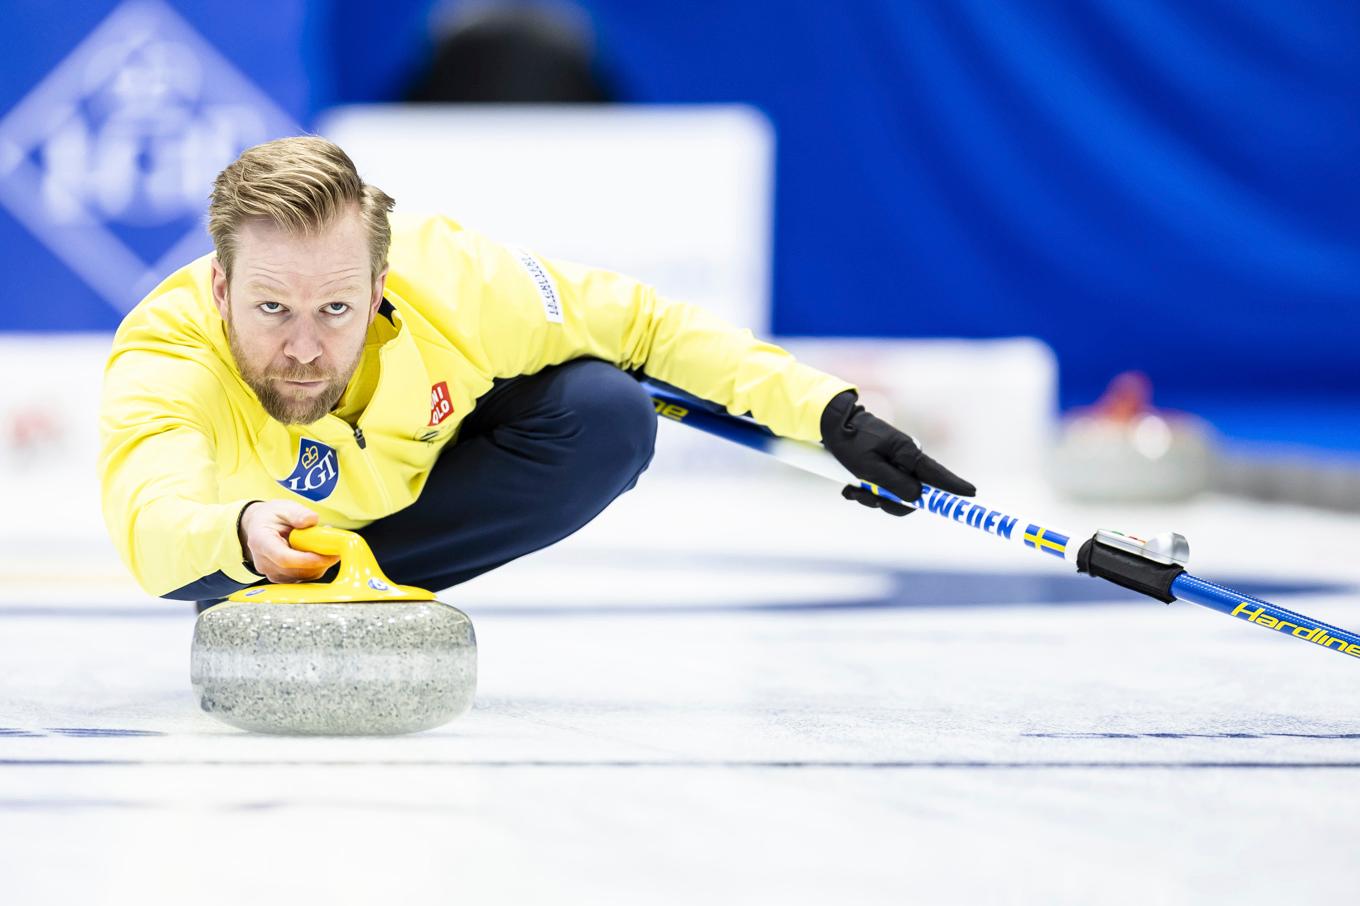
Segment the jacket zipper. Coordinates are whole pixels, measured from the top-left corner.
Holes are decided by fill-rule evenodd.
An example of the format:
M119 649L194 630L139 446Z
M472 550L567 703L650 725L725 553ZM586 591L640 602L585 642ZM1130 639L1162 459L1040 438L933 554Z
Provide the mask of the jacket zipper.
M368 470L374 485L385 507L391 507L391 497L376 464L365 454L364 459L368 467ZM356 424L351 429L359 449L366 452L367 443L361 427Z

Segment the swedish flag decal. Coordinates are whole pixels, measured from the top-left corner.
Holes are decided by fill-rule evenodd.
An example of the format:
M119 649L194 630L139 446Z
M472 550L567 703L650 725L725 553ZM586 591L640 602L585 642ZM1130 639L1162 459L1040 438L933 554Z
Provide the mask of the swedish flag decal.
M1069 537L1048 529L1029 523L1023 537L1024 544L1029 547L1038 549L1060 558L1065 558Z

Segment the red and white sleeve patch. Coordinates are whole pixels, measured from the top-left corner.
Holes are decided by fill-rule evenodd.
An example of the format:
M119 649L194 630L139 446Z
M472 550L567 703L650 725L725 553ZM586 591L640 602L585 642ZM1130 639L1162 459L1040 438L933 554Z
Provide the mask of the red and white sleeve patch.
M453 409L449 395L448 387L446 382L441 381L431 387L431 413L429 425L435 426L441 423L453 413Z

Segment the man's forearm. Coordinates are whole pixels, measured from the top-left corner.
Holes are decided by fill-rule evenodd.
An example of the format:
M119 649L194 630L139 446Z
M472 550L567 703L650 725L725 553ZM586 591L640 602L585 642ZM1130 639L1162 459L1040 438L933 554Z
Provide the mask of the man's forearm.
M148 592L159 597L196 600L223 596L260 580L245 562L237 526L241 514L250 501L210 504L163 497L124 515L129 529L122 533L114 532L112 523L117 514L106 514L119 551L141 586Z
M698 307L657 298L654 329L643 371L697 396L725 406L732 414L748 414L781 436L815 442L821 441L820 418L830 400L854 385L798 361L783 348L755 337L749 330L732 325Z

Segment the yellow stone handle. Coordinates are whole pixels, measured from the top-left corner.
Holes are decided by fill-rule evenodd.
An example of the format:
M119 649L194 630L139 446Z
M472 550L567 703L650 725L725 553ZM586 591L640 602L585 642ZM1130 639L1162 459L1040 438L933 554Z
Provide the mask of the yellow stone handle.
M362 559L372 564L373 569L377 569L376 562L365 540L357 533L330 526L317 525L309 528L293 529L289 535L289 545L297 550L332 556L342 557L342 571L347 563L353 565L355 561Z
M289 536L289 545L296 549L340 558L339 570L333 583L278 583L242 589L228 597L229 601L288 604L309 603L345 603L387 601L434 601L434 595L422 589L394 584L384 575L365 540L357 533L329 526L316 526L292 531Z

